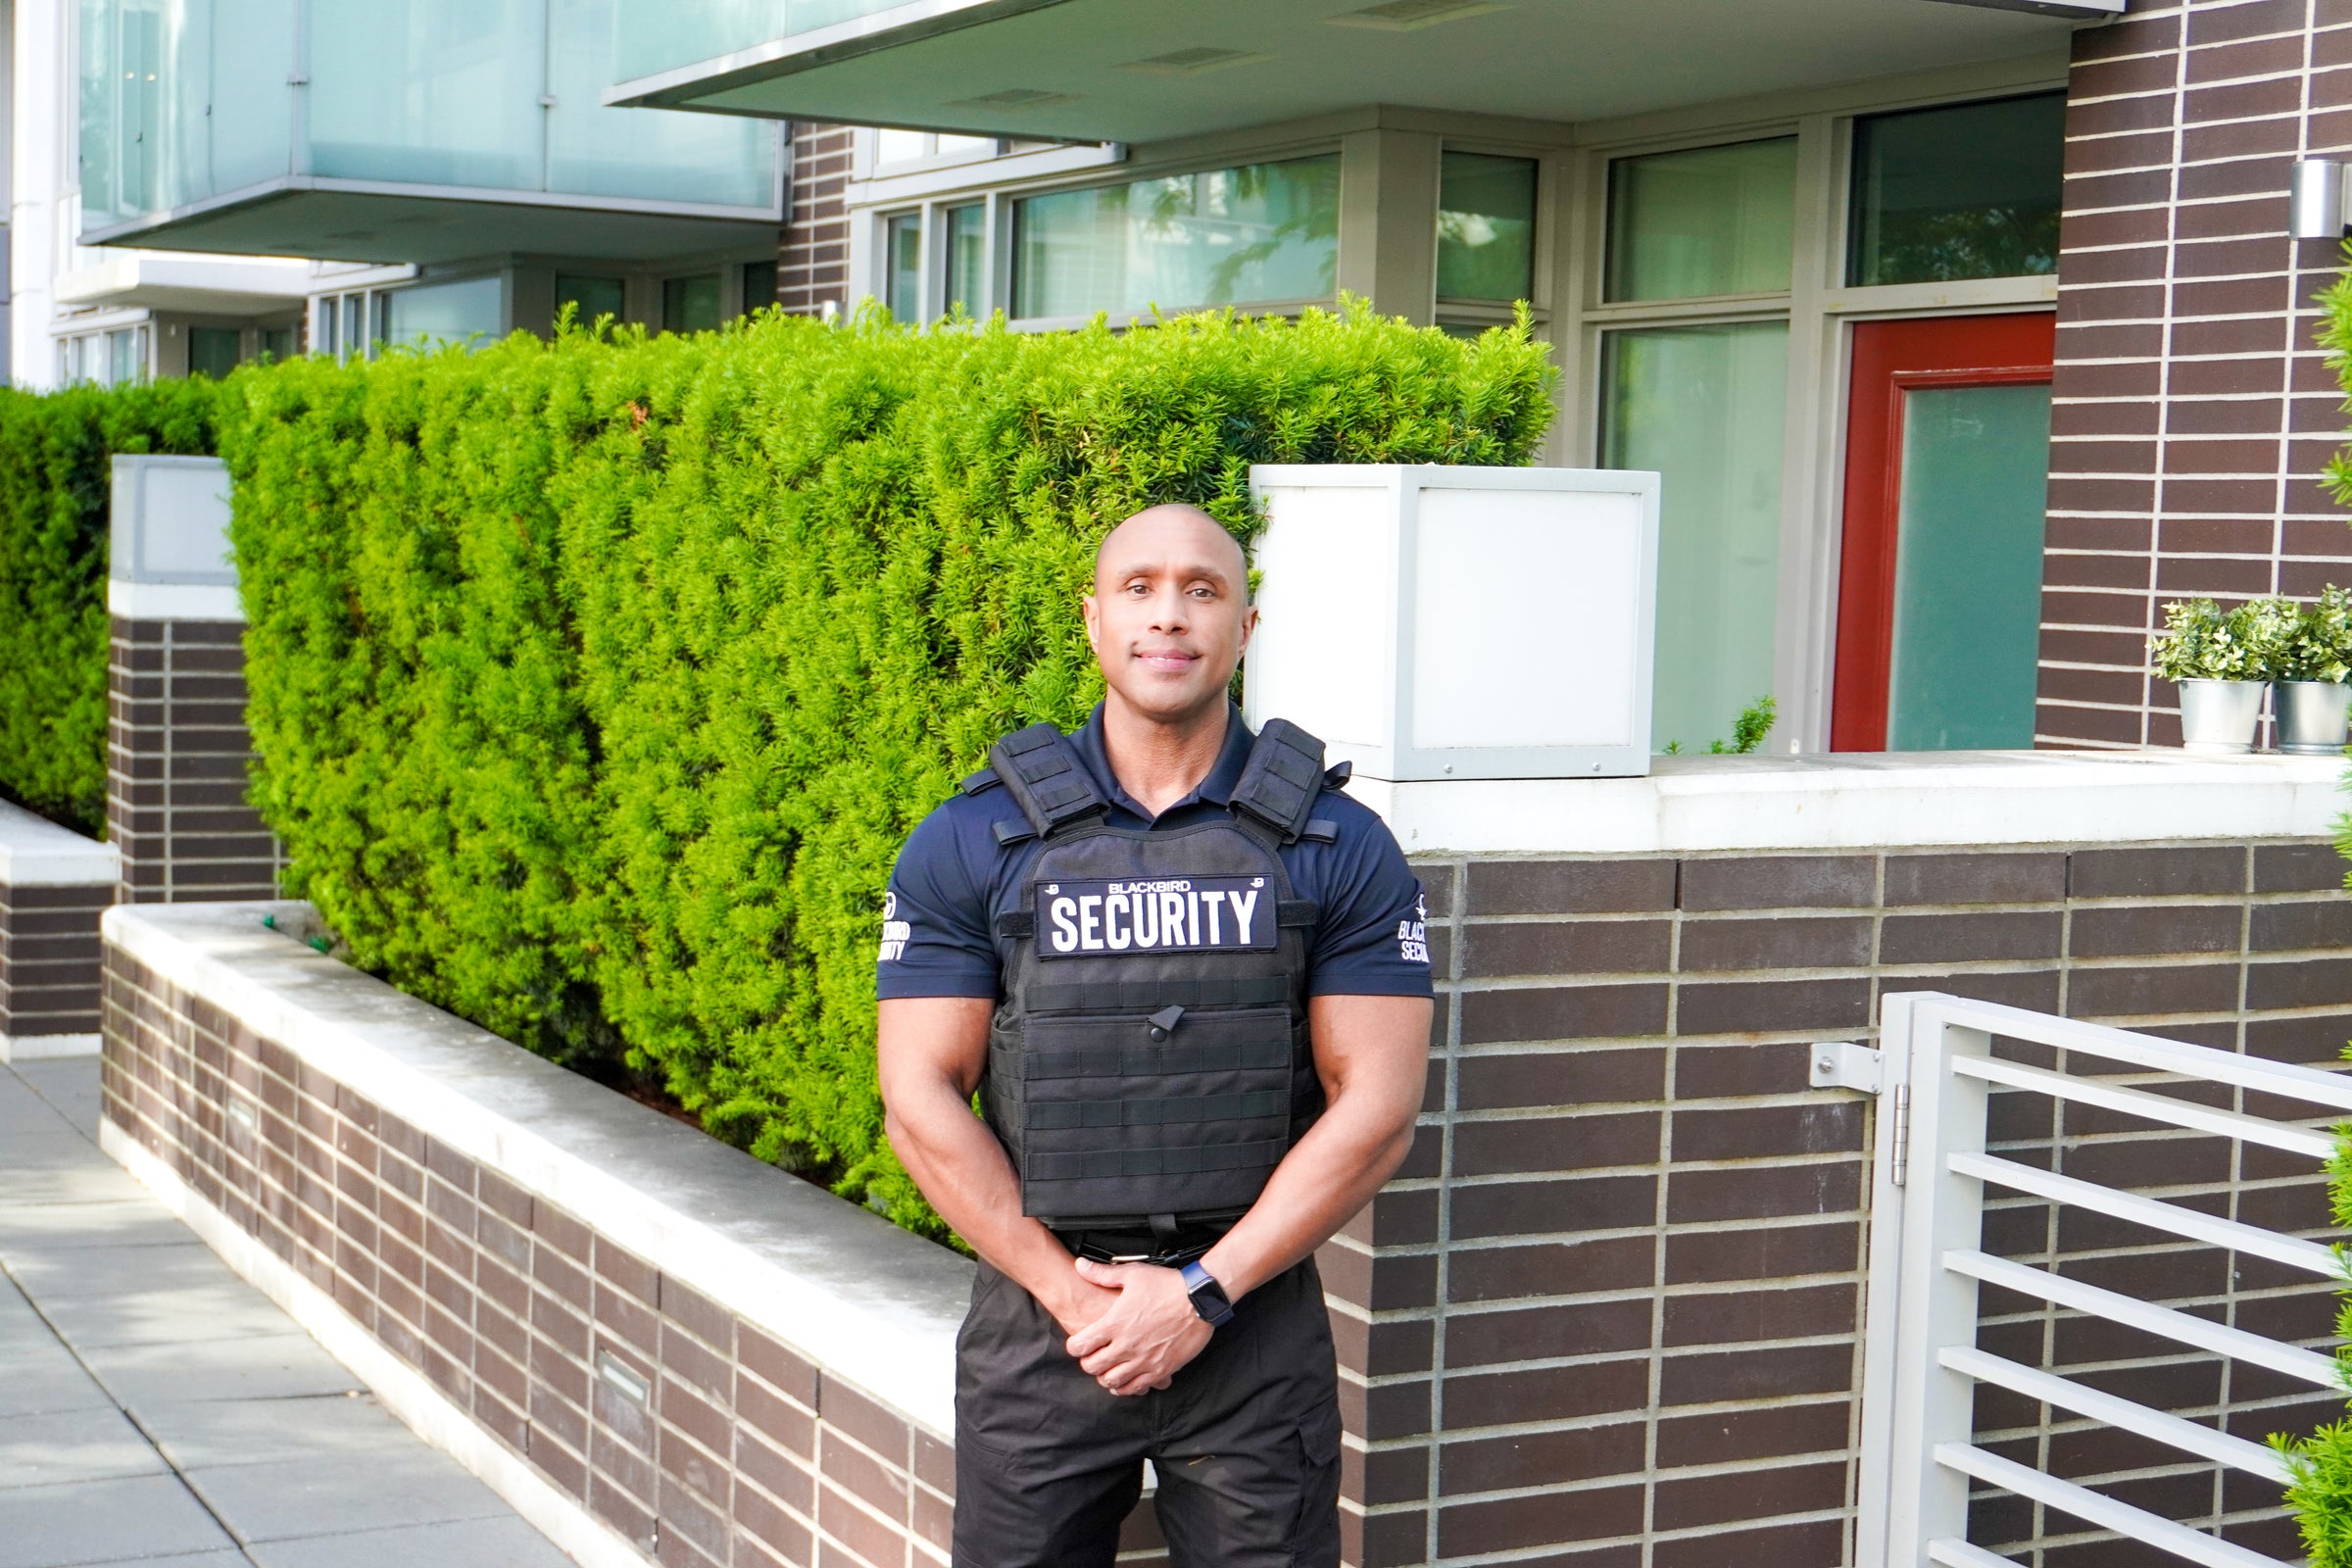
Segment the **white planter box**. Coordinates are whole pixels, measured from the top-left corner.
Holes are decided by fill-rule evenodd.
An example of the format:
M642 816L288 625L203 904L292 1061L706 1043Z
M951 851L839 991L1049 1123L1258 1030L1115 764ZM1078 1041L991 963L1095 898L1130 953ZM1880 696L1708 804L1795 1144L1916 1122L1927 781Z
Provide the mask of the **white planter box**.
M1245 663L1246 710L1253 726L1281 715L1322 738L1333 760L1349 759L1365 776L1396 781L1636 776L1648 772L1659 478L1655 473L1544 468L1333 465L1253 466L1250 485L1269 521L1254 550L1262 619Z
M128 618L241 621L243 616L228 536L230 481L224 465L217 458L172 455L117 455L112 461L110 612Z

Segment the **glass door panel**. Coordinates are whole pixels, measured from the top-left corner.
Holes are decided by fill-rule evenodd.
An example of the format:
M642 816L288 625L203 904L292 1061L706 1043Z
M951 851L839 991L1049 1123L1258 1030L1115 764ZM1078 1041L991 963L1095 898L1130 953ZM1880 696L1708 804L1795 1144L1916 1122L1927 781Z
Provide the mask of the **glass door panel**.
M2033 744L2055 318L2036 313L1860 322L1853 329L1832 723L1832 748L1849 751L2022 748Z
M1903 427L1886 746L1890 751L2025 748L2033 744L2050 404L2048 383L1912 387L1903 394Z
M1772 689L1776 634L1788 333L1786 321L1611 331L1604 340L1601 462L1604 467L1657 470L1662 476L1652 746L1703 750L1711 740L1728 737L1740 710Z

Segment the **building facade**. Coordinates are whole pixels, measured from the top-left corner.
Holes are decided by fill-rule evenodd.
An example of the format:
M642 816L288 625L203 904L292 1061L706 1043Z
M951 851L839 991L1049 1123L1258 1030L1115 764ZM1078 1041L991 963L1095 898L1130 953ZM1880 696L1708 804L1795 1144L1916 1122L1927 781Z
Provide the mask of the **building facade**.
M550 330L564 310L676 331L708 328L777 299L789 138L777 124L613 110L599 100L614 70L612 1L556 10L434 3L361 11L297 3L264 24L245 9L202 0L13 0L13 381L34 387L208 371L217 375L262 354L374 354L380 345Z
M2352 143L2342 87L2352 18L2335 0L2114 0L2000 5L1784 0L1741 7L1510 7L1470 0L1265 6L1246 30L1209 6L1157 7L1148 28L1092 0L1024 8L863 6L808 34L697 36L623 55L618 101L933 128L853 132L845 210L848 289L916 320L1001 312L1025 328L1224 304L1278 312L1354 292L1386 313L1473 333L1526 303L1565 372L1549 462L1656 468L1666 475L1655 744L1701 745L1768 691L1783 714L1774 744L1803 751L2170 744L2178 738L2175 695L2146 672L2145 641L2168 598L2316 592L2352 576L2352 536L2317 480L2342 422L2311 298L2341 270L2338 245L2286 237L2289 168Z

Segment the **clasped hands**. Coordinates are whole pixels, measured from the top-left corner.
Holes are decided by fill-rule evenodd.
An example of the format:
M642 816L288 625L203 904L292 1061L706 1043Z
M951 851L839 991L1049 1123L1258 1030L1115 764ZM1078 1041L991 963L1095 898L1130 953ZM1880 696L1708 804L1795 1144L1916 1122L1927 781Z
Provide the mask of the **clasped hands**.
M1111 1264L1077 1258L1074 1265L1081 1284L1054 1315L1068 1334L1066 1349L1112 1396L1132 1396L1168 1387L1175 1372L1195 1358L1207 1346L1213 1330L1196 1311L1180 1270L1140 1263Z

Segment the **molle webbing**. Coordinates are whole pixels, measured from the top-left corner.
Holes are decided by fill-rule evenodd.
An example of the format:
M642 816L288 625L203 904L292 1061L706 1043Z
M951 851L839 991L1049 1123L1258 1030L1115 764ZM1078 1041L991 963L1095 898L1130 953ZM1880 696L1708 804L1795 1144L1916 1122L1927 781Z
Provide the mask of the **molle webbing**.
M1144 1176L1182 1175L1275 1166L1289 1147L1285 1139L1252 1143L1162 1150L1129 1148L1112 1151L1070 1153L1033 1153L1028 1156L1025 1176L1042 1181L1079 1180Z
M1033 1050L1027 1054L1022 1068L1028 1081L1084 1077L1160 1077L1176 1073L1193 1074L1286 1068L1291 1064L1291 1046L1287 1038L1225 1044L1123 1045L1102 1044L1055 1050Z
M1307 826L1314 802L1324 780L1322 743L1286 719L1272 718L1259 730L1246 766L1232 796L1232 807L1276 832L1285 844L1295 842Z
M1200 977L1131 981L1099 981L1031 986L1025 994L1026 1011L1033 1013L1089 1012L1114 1013L1151 1012L1173 1004L1189 1009L1224 1007L1283 1005L1289 999L1289 981L1282 975L1249 976L1206 975Z
M1203 1123L1222 1120L1242 1120L1288 1115L1290 1096L1286 1089L1228 1094L1113 1101L1030 1102L1026 1107L1026 1125L1032 1129L1102 1128Z
M1096 786L1076 751L1062 733L1052 724L1040 722L1001 739L991 751L991 770L1018 805L1037 836L1045 837L1069 824L1107 811L1108 803Z

